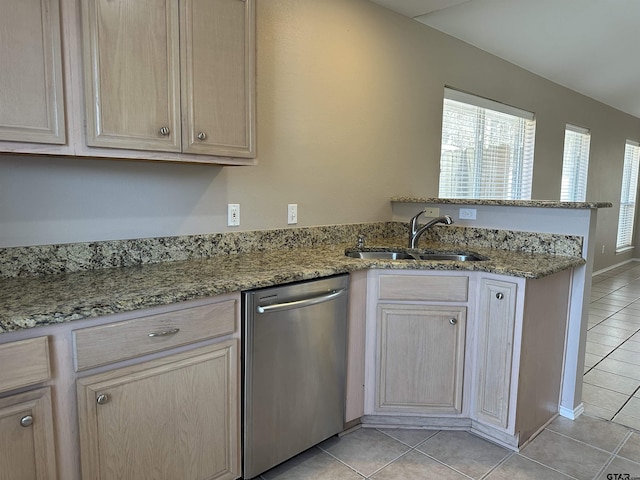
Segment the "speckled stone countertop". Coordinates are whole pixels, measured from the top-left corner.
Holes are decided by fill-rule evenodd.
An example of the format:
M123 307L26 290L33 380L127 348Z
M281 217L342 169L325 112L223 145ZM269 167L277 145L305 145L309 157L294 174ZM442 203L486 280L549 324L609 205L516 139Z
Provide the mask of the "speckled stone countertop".
M614 205L609 202L565 202L549 200L506 200L472 199L440 198L401 196L395 196L391 198L391 202L404 203L448 204L463 205L477 205L498 206L521 207L561 208L568 209L587 209L610 208Z
M354 247L352 242L294 248L282 248L244 253L215 255L202 258L55 274L0 279L0 332L7 332L130 311L216 295L372 268L452 270L481 271L534 279L584 264L584 260L579 256L555 255L475 247L470 250L489 258L480 262L424 261L408 260L391 261L355 259L344 256L345 248ZM398 237L382 240L369 240L367 246L404 246L407 239ZM428 241L420 247L441 250L452 250L452 245Z

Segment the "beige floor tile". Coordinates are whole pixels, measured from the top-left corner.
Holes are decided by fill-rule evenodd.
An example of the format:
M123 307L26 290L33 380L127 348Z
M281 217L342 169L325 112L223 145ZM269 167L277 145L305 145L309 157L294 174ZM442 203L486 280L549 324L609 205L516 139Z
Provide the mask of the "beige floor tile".
M606 371L612 373L640 380L640 368L637 366L629 363L623 362L609 358L604 358L598 365L598 369Z
M607 372L594 368L589 371L584 377L584 382L593 385L608 389L622 394L631 395L640 387L640 380L637 380Z
M640 430L640 420L636 417L629 416L622 414L617 414L612 421L618 424L632 428L636 430Z
M363 477L329 455L315 447L264 473L261 478L268 480L361 480Z
M374 429L368 428L361 428L347 435L340 437L333 437L319 445L319 447L366 477L372 474L410 450L407 446Z
M460 431L442 431L417 447L418 450L453 468L458 471L473 478L480 478L501 462L509 453L509 451L469 433Z
M623 298L617 297L616 299L615 294L608 295L602 298L591 304L593 306L597 308L601 308L602 306L611 307L611 306L615 307L622 308L632 303L633 299L629 300ZM627 296L629 294L621 294Z
M616 347L621 344L624 340L617 337L613 337L606 335L599 334L592 331L587 332L587 340L592 342Z
M604 356L600 355L595 355L587 352L586 354L585 352L585 366L590 367L592 367L596 365L602 360L603 360Z
M618 346L622 350L627 350L629 351L640 352L640 342L637 342L629 340Z
M563 417L556 418L547 428L553 431L580 441L609 452L613 452L618 447L628 434L628 429L606 421L582 415L573 421Z
M640 352L635 352L626 350L622 350L618 348L610 354L608 358L640 366Z
M522 455L580 480L591 480L606 463L610 457L608 453L572 439L555 433L546 429L521 451Z
M635 478L640 477L640 464L628 460L624 458L617 457L607 467L602 474L597 477L597 480L607 480L616 479ZM615 474L622 475L622 476L616 478Z
M604 326L600 324L591 329L590 332L614 337L624 339L631 337L635 332L635 330L629 330L612 327Z
M458 480L469 480L467 477L417 451L412 451L391 464L385 467L370 477L373 480L396 480L419 479Z
M640 462L640 433L633 432L631 435L623 445L618 454L620 456L636 462Z
M586 353L603 357L607 355L613 351L616 347L612 346L604 345L588 341L586 343Z
M568 480L572 478L524 457L520 455L515 454L497 468L486 477L486 480Z
M625 319L609 317L601 322L600 325L611 327L618 328L631 331L636 332L640 329L640 325L634 321L629 321Z
M583 402L584 409L584 413L589 416L606 420L610 420L616 415L616 411L609 410Z
M640 398L636 397L631 397L628 401L620 411L619 414L634 417L640 419Z
M378 429L379 431L411 447L415 447L415 446L436 434L438 430L416 429Z
M612 411L618 411L628 400L629 396L624 394L586 383L583 383L583 395L582 397L584 402L596 406Z
M614 320L620 320L637 325L640 324L640 310L634 309L628 309L626 308L608 317Z

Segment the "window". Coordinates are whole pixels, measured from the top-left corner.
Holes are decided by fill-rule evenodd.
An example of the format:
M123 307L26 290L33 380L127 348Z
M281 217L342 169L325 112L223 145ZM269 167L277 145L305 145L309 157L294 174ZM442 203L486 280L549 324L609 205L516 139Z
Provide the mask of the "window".
M625 152L619 216L616 250L621 251L632 247L635 212L635 208L638 178L638 169L640 162L640 143L627 140L625 147Z
M530 199L533 168L535 129L535 121L532 113L445 87L440 168L439 196L447 198L502 199Z
M590 134L589 130L579 127L567 124L565 131L562 177L561 186L561 201L574 202L585 201L586 197L587 178L590 144Z

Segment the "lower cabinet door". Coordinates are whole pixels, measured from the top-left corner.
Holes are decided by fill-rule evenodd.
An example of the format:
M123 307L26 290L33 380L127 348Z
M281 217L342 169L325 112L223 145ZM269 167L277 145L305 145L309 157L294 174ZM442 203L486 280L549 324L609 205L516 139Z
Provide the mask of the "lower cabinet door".
M57 479L56 468L52 414L51 405L51 392L49 388L45 388L0 399L0 480L53 480Z
M458 306L432 306L405 304L378 304L378 333L376 395L376 411L384 413L460 414L462 410L462 398L466 313L466 308Z
M476 387L475 404L473 408L474 419L497 427L508 428L511 383L512 361L514 338L515 315L517 287L516 283L483 278L480 283L479 311L477 317L478 336L477 341L477 358L474 365L476 372Z
M240 476L239 448L238 341L233 340L185 353L81 379L77 381L81 452L82 478L87 479L167 480L184 479L234 479Z

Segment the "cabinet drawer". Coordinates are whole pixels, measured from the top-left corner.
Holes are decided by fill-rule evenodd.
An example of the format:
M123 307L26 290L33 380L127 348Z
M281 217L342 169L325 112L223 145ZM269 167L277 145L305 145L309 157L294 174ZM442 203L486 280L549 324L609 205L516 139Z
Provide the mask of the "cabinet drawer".
M77 330L73 332L75 351L76 369L77 371L160 351L203 340L231 334L236 331L236 300L229 300L166 313L136 318L131 320Z
M46 336L42 337L9 343L0 345L0 380L0 392L7 391L32 385L49 380L50 376L50 370L48 340Z
M432 276L406 275L381 275L379 278L379 298L382 300L406 300L429 301L466 301L468 297L468 277L460 276L448 276L444 275Z

